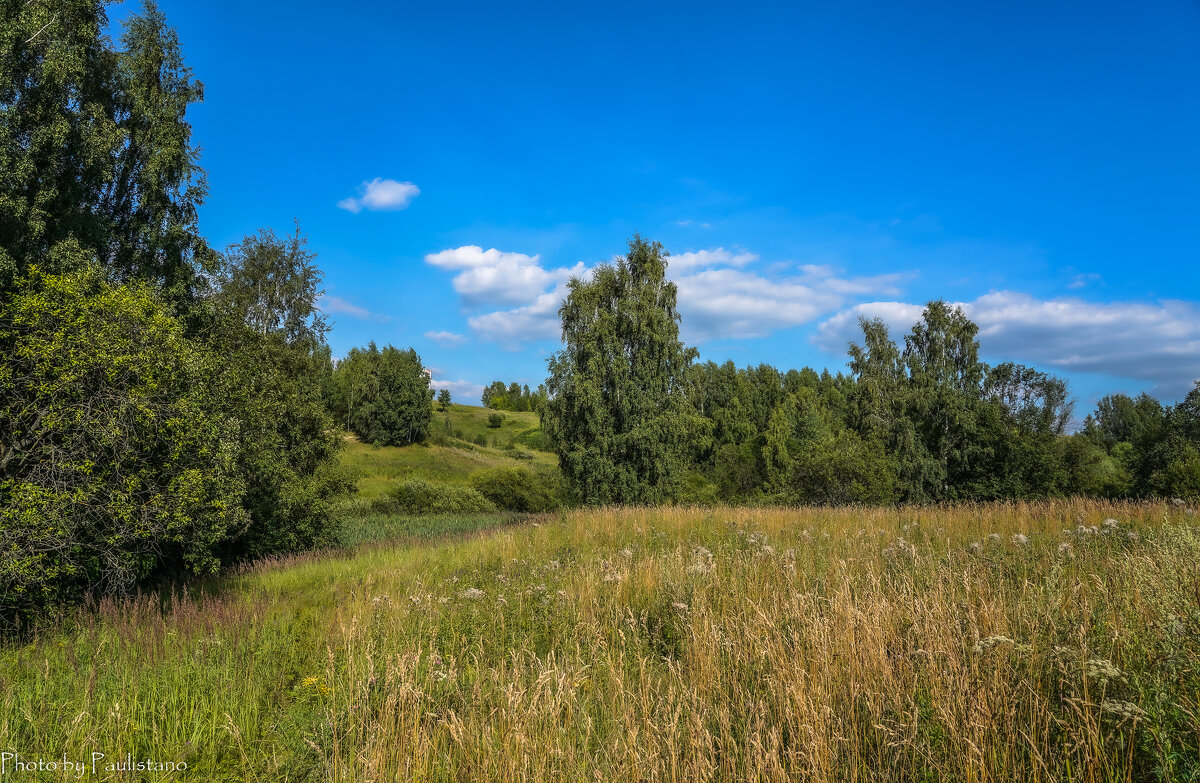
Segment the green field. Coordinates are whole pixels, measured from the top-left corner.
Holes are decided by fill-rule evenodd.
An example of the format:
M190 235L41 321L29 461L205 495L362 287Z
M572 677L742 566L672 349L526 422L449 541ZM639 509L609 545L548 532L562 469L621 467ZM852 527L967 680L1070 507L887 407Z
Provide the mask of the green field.
M1196 780L1200 771L1200 541L1194 517L1169 505L1060 501L922 509L595 509L539 516L360 518L356 549L266 562L172 595L106 603L0 650L0 747L28 759L90 758L91 753L188 764L185 774L100 774L86 779L318 781L479 780L1076 780Z
M358 499L368 500L381 496L398 482L408 478L420 478L435 482L462 484L474 473L484 469L503 466L557 466L557 457L552 453L538 450L530 445L531 440L536 443L540 428L537 414L528 412L499 412L505 418L500 428L488 427L488 415L498 412L481 407L451 405L447 431L447 415L436 410L431 425L432 435L429 443L402 447L373 447L348 434L341 459L356 480ZM481 436L488 445L479 445L474 441Z

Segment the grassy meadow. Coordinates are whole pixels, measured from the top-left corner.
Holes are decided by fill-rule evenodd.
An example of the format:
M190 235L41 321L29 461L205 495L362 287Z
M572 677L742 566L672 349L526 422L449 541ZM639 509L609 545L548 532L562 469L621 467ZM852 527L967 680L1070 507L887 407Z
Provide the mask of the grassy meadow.
M27 759L86 758L92 753L188 763L186 773L100 773L92 779L309 781L506 780L730 780L1099 781L1200 779L1200 534L1190 513L1171 505L1061 501L926 509L598 509L543 516L375 520L383 528L354 549L266 562L174 594L104 604L0 649L0 746Z
M555 454L537 449L540 425L537 413L501 411L504 420L499 428L488 427L488 416L496 412L484 407L450 405L449 418L435 404L429 443L397 448L393 446L375 447L349 435L341 456L342 464L351 471L357 482L357 498L366 502L382 496L400 480L418 478L438 483L463 484L474 473L487 468L502 466L556 466L557 458Z

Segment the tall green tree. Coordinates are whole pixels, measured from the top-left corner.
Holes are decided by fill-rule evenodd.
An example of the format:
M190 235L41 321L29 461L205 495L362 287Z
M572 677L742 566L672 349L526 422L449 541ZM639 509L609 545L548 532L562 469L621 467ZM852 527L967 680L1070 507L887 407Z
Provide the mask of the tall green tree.
M219 398L227 416L237 423L238 466L247 488L245 500L252 521L245 533L225 545L224 558L232 559L295 551L331 543L338 520L333 501L350 487L335 458L341 444L325 402L328 349L324 339L329 327L317 304L322 293L321 276L298 228L294 235L284 239L267 230L246 237L222 256L214 295L205 303L210 309L204 340L223 361L215 379L222 389Z
M77 265L79 261L97 258L110 237L108 216L100 207L104 188L112 181L113 163L123 137L117 118L118 55L103 33L108 22L104 3L91 0L3 0L0 4L0 292L9 292L31 265L37 263L43 272L64 272Z
M32 263L49 272L76 269L81 261L98 263L117 280L140 279L155 285L177 309L194 303L215 258L197 230L197 210L207 191L186 115L187 108L202 99L203 90L183 61L179 41L156 6L148 0L127 21L119 50L105 36L107 2L92 0L0 0L0 291L9 290Z
M353 348L338 365L334 373L334 382L339 402L337 412L344 416L349 429L365 441L378 446L405 445L422 441L427 436L432 416L433 393L420 358L413 349L401 350L389 345L380 350L372 341L366 349Z
M560 310L564 348L549 358L548 401L542 415L543 427L559 454L562 471L572 489L584 503L659 503L676 497L691 442L704 425L687 398L688 368L698 352L678 340L679 319L676 286L666 280L667 254L660 244L635 235L629 242L627 254L613 263L597 266L590 279L571 279L568 295Z
M939 299L929 303L905 340L902 357L908 376L909 387L904 408L920 447L906 457L922 468L910 476L909 493L913 499L930 500L952 499L963 494L959 489L971 480L982 467L984 447L977 438L978 410L986 368L978 357L977 327L960 310Z

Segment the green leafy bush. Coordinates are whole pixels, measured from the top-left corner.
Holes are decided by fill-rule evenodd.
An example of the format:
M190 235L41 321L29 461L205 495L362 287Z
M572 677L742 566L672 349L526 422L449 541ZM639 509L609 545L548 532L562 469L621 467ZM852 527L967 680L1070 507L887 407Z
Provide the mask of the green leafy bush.
M493 428L501 428L505 418L503 414L493 413L488 415L488 427Z
M434 483L418 478L411 478L400 483L391 490L389 494L398 512L419 514L424 513L470 513L494 511L496 507L492 502L474 488L447 484Z
M501 467L480 472L471 477L471 483L478 493L500 509L523 512L543 512L556 508L561 504L551 486L542 476L528 469Z
M549 449L540 427L526 430L520 433L514 438L513 442L524 446L530 449L540 451L548 451Z
M6 302L0 320L0 343L7 354L0 371L0 499L0 613L24 615L89 592L122 593L156 571L212 572L220 565L214 547L246 530L251 520L243 504L247 489L238 465L237 421L220 414L213 382L219 358L196 348L146 284L113 285L95 270L60 276L42 276L35 269L22 290Z

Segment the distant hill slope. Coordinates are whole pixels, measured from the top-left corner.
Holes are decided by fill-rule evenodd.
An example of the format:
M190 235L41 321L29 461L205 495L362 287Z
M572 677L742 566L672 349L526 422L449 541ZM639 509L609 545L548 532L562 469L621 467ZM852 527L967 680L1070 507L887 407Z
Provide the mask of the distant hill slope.
M446 416L435 404L430 436L426 443L402 447L374 447L349 434L340 459L357 476L358 498L369 500L384 495L390 487L405 479L418 478L444 483L463 484L477 471L500 466L557 466L557 456L543 449L538 414L530 412L499 412L487 408L454 404L450 406L448 429ZM504 417L501 427L493 428L488 425L489 415L499 413Z

